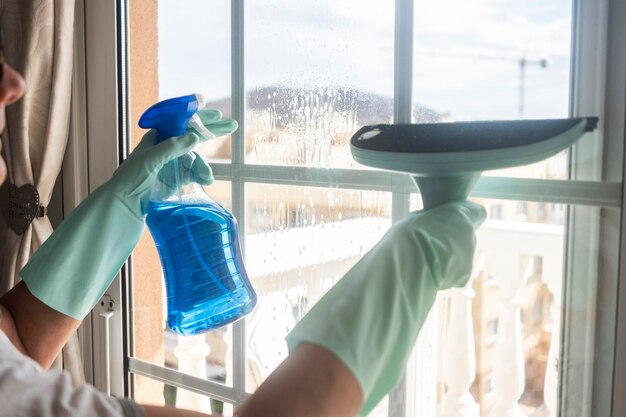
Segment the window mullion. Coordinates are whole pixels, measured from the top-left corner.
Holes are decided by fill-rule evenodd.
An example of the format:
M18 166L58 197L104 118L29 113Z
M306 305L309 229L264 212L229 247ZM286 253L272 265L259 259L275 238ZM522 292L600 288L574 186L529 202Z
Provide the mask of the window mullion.
M395 30L394 53L394 108L393 119L394 123L410 123L412 116L412 82L413 72L412 68L413 58L413 0L396 0L395 11Z
M238 230L241 249L245 255L245 228L245 186L241 174L241 169L245 162L245 72L244 61L245 57L244 40L244 0L232 0L231 5L231 77L232 117L239 122L239 129L232 136L232 167L231 171L232 191L232 205L233 213L238 222ZM246 360L246 320L240 320L233 324L233 387L237 400L236 407L244 400L246 382L245 378Z
M413 0L395 0L395 21L394 30L395 34L394 47L394 100L393 123L411 123L412 113L412 83L413 71L412 67L413 53ZM404 376L393 391L389 393L388 417L403 417L407 415L407 386L406 377ZM392 222L396 222L406 216L409 211L409 190L397 191L395 185L392 191Z
M333 186L333 187L391 192L404 194L418 192L409 175L373 170L333 169L312 168L288 166L245 165L234 175L230 164L212 163L215 178L227 180L238 178L242 180L267 184L280 184L319 187ZM565 204L602 207L621 208L621 182L573 181L483 176L478 181L472 192L471 197L507 200Z
M231 3L231 72L232 116L239 124L239 129L232 134L232 164L236 166L243 164L245 159L245 132L246 128L245 123L245 74L244 61L245 57L244 42L244 0L233 0ZM234 170L233 176L237 176L237 170Z

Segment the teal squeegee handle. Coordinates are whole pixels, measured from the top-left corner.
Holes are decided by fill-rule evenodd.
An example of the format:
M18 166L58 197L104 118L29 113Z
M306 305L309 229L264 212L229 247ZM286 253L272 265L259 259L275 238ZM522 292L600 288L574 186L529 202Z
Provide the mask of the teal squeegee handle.
M472 172L446 176L410 176L419 189L421 194L424 209L426 210L454 201L462 201L467 199L474 185L481 175L481 172Z
M156 129L159 133L157 139L157 143L174 136L182 136L186 131L188 123L191 118L198 110L198 100L195 94L189 95L167 99L159 102L151 106L144 112L139 120L139 127L146 129Z

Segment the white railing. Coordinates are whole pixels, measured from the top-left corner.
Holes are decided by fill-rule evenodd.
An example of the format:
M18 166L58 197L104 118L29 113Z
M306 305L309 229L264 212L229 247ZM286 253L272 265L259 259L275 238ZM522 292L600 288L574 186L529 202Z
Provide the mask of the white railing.
M448 310L448 321L444 323L446 336L444 342L445 365L443 371L443 379L446 389L440 409L442 417L479 417L479 405L470 393L470 388L476 376L476 366L475 343L473 325L472 303L476 293L472 288L472 282L484 267L483 257L479 256L475 262L476 267L466 287L448 290L447 298L449 306L444 305L444 310Z
M488 221L478 232L479 247L486 259L484 274L493 276L498 287L499 308L498 325L491 377L493 390L490 417L510 416L515 417L526 415L520 407L519 400L525 389L526 382L525 367L525 339L530 335L523 335L522 328L521 308L525 301L524 294L524 287L527 281L537 273L541 272L540 280L547 286L555 300L553 305L558 305L560 298L560 287L563 274L563 226L497 221ZM548 410L554 415L556 408L556 391L557 377L548 360L544 383L544 392L549 392L545 399ZM554 361L558 337L558 312L553 311L552 342L550 349Z
M178 362L178 368L181 372L204 379L207 377L207 360L210 350L204 335L195 335L193 336L177 336L177 345L174 350L174 354ZM210 399L206 397L189 391L178 389L176 397L176 406L180 408L186 408L204 412L208 414L211 412Z
M503 270L494 268L500 283L500 308L498 332L496 340L494 366L492 376L495 404L490 413L490 417L524 417L518 402L525 389L525 362L524 358L521 316L522 299L520 293L528 274L519 274L515 267L519 264L511 257L504 257L502 264L508 263L508 268Z

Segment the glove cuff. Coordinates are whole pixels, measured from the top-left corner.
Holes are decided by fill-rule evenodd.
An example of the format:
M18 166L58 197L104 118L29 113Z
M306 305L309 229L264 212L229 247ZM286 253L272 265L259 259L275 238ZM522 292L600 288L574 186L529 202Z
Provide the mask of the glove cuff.
M22 278L33 295L52 308L77 320L82 320L95 305L104 293L140 239L144 228L144 222L130 211L120 200L110 195L104 187L100 187L79 205L61 224L36 252L20 272Z

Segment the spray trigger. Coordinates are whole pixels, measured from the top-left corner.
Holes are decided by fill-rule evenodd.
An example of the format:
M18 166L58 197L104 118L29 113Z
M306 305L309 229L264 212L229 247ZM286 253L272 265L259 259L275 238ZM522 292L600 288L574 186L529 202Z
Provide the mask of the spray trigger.
M189 120L187 127L192 128L206 140L217 138L214 134L205 127L197 113L195 113Z

